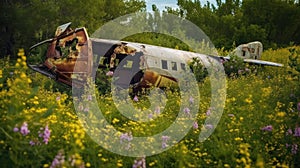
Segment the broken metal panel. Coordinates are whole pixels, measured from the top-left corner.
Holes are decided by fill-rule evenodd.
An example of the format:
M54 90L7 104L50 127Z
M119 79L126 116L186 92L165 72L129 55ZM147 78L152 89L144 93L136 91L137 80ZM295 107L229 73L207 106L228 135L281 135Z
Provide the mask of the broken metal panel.
M88 43L88 37L85 28L82 28L74 30L69 29L69 25L65 25L60 27L56 33L59 37L54 38L51 42L47 50L46 59L43 64L44 67L40 67L31 65L31 66L44 74L48 76L54 76L57 80L69 85L72 85L72 82L78 83L79 85L90 75L92 71L91 66L92 68L92 55L87 51L89 50ZM74 69L76 63L76 71ZM48 71L45 69L47 67Z
M177 85L177 81L174 77L162 75L161 74L156 71L158 70L152 69L148 69L146 70L145 71L143 77L141 81L137 86L138 87L144 88L153 87L176 87Z
M66 32L69 28L70 29L71 22L58 26L55 33L55 37L57 37L63 34L64 32L65 34L65 30Z
M113 72L114 76L114 80L113 81L116 86L123 88L127 88L131 85L136 84L140 82L143 75L144 64L145 60L143 52L134 46L128 45L128 43L124 43L115 41L109 41L98 39L90 39L92 43L93 49L92 49L94 57L98 57L93 59L98 61L98 68L101 68L107 71Z

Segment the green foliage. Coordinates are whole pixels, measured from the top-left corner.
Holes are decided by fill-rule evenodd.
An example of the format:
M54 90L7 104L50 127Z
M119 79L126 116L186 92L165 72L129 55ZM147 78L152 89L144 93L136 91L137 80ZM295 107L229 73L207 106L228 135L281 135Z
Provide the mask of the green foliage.
M188 51L190 50L189 46L184 43L178 39L174 38L174 37L163 34L158 33L146 32L144 33L137 34L124 38L123 40L127 41L143 43L152 45L161 46L165 47L172 48L175 46L175 49L183 50Z
M111 85L112 77L106 75L106 74L109 70L109 68L105 69L107 70L99 69L98 68L95 79L96 80L95 83L97 86L96 86L100 94L105 94L110 93L111 89Z
M208 71L207 70L198 58L193 58L193 59L189 64L190 67L195 77L198 82L203 82L208 75Z
M244 15L243 18L245 22L243 23L246 25L256 24L264 30L267 37L265 46L270 46L271 42L281 46L284 45L288 45L289 42L293 41L299 44L299 32L297 27L299 27L299 15L300 9L299 2L293 1L283 1L279 0L269 1L247 0L243 2L241 7Z
M300 50L298 50L295 48L290 48L289 51L290 53L289 58L289 62L288 62L290 67L292 67L290 68L293 70L289 71L292 76L293 77L298 78L296 79L300 80Z
M235 55L230 54L232 55L230 55L230 60L225 62L223 65L224 65L224 69L227 75L231 76L235 76L238 75L240 70L245 69L245 64L243 63L243 59Z
M254 65L251 65L251 66L243 62L243 59L235 55L231 54L230 55L230 60L229 61L225 61L223 64L225 72L228 76L236 78L235 77L246 75L255 74L258 70L259 72L258 66Z
M0 1L0 8L1 12L0 17L0 32L2 35L0 41L0 54L2 58L5 55L10 55L15 58L17 53L13 52L20 48L25 48L26 50L31 46L43 40L53 37L57 26L68 22L72 22L74 27L86 27L89 33L92 33L102 25L108 21L124 15L145 9L145 2L138 0L131 0L127 1L119 0L112 1L108 0L101 0L97 1L91 0L81 1L59 0L61 1L51 0L44 1L38 0L18 1L14 0Z
M228 0L224 1L218 0L216 7L208 2L205 4L201 4L199 0L194 1L182 0L178 0L179 9L171 10L169 8L168 12L172 13L185 18L196 24L200 28L208 35L216 47L220 48L223 47L230 50L232 42L236 42L237 44L246 43L250 41L261 41L266 48L274 47L287 46L290 42L300 43L299 24L300 24L299 19L300 8L299 1L288 1L276 0L272 1L250 0Z

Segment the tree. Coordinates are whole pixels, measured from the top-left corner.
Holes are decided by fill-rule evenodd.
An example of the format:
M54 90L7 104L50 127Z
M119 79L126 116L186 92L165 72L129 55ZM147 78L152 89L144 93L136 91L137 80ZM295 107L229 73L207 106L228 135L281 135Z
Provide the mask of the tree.
M106 22L120 16L142 10L145 10L145 2L141 0L117 0L113 1L107 0L87 0L83 1L67 0L46 0L48 1L40 0L25 0L23 1L15 0L0 1L0 8L1 12L0 17L0 32L3 36L0 41L0 57L7 55L17 55L13 52L18 48L23 48L27 49L32 45L42 40L53 37L56 27L67 22L72 22L75 27L86 27L90 33L94 31Z
M299 14L300 9L298 4L294 1L268 0L270 1L250 0L244 0L242 5L244 25L257 25L265 30L268 45L275 43L279 45L279 46L286 45L291 41L293 41L299 44L300 35L299 32L300 25Z

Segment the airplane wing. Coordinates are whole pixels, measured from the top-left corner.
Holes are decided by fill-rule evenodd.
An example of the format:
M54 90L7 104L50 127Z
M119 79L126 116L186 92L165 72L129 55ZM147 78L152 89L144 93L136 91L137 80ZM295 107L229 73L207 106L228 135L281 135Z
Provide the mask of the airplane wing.
M278 63L272 62L260 60L250 59L245 59L243 60L245 63L254 64L260 65L273 66L282 67L285 65Z
M282 67L284 66L283 64L267 61L255 59L243 59L243 62L246 63L265 66L271 66ZM224 57L221 57L221 59L225 61L226 59L226 61L230 61L230 57L228 56Z

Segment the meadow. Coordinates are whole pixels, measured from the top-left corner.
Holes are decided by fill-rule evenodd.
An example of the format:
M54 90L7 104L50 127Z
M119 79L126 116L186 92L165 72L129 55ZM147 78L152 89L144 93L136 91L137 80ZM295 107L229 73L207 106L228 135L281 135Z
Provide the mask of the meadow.
M199 85L200 96L199 110L196 121L185 137L171 148L159 154L140 158L122 156L109 151L96 143L82 127L75 110L72 98L71 89L29 69L26 64L26 57L23 49L19 50L18 60L11 60L7 57L0 60L0 118L0 159L1 167L122 167L230 167L300 167L300 92L299 57L293 61L299 55L300 47L271 50L263 51L262 59L282 63L285 67L253 67L246 65L236 68L240 71L233 71L228 75L226 86L227 88L225 106L220 122L210 137L204 142L197 141L202 127L211 128L203 123L211 113L210 101L211 93L209 78L205 78ZM96 99L107 121L119 130L127 134L127 139L119 139L130 141L130 136L148 136L156 134L169 127L177 116L180 96L175 92L166 90L166 95L170 99L165 107L161 107L159 111L153 112L154 117L148 122L139 122L127 119L119 113L109 93L103 94L97 94ZM135 108L147 109L150 103L146 95L139 95L133 103ZM91 109L81 108L92 122L98 122L89 113ZM162 142L162 148L170 143L166 137Z

